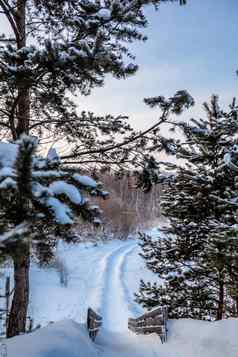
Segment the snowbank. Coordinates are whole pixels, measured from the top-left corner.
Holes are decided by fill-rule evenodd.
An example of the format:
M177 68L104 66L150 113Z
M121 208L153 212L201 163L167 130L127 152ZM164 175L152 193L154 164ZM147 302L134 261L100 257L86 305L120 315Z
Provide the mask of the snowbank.
M158 336L154 335L146 336L138 336L130 332L118 333L102 330L94 344L89 340L85 326L69 320L58 322L35 332L35 333L14 338L7 341L7 345L8 357L99 357L191 357L238 357L238 342L237 337L238 323L238 319L232 319L213 323L191 320L186 320L170 321L169 326L170 332L168 342L162 345Z
M88 336L86 328L82 325L76 323L71 320L65 320L41 329L31 334L16 337L7 341L7 357L89 357L96 357L97 355L95 347L91 342Z
M198 321L181 319L176 321L171 321L169 327L170 331L169 336L169 343L164 345L162 357L178 356L185 357L238 357L238 341L237 337L238 323L238 319L232 319L215 322ZM172 356L171 351L175 351Z

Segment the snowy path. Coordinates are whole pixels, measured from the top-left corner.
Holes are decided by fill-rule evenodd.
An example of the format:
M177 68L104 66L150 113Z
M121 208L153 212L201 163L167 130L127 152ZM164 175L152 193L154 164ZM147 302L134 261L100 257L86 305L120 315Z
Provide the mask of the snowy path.
M34 263L31 270L31 305L30 312L35 324L40 324L48 327L40 329L35 333L17 337L7 341L8 349L8 357L168 357L238 357L237 329L238 319L220 321L214 325L203 321L184 320L170 321L168 343L162 345L157 335L142 336L134 334L127 329L128 316L139 316L143 310L134 300L134 293L138 291L140 279L151 281L158 278L146 269L143 259L139 255L139 248L136 240L124 241L112 241L107 243L68 245L62 244L59 250L59 256L64 263L68 276L68 282L67 286L60 285L59 275L55 269L38 268ZM94 343L89 339L85 324L88 305L102 314L103 318L103 326ZM47 326L51 320L58 323Z
M64 262L65 268L68 274L68 284L66 287L59 284L59 274L53 269L40 269L35 265L32 266L31 275L31 296L30 313L33 317L36 324L40 323L43 327L51 321L58 321L66 318L70 318L80 323L86 322L87 308L90 306L103 316L104 326L107 330L118 331L123 331L127 330L127 321L129 316L137 316L143 312L142 308L134 302L134 293L138 291L140 278L151 280L155 277L145 269L144 262L139 255L139 249L137 240L131 240L129 241L112 241L108 243L101 243L97 245L92 244L62 245L59 250L59 257Z
M127 257L135 250L137 246L135 240L126 244L119 248L110 255L107 259L105 267L102 288L101 308L100 311L103 317L103 322L104 328L114 331L119 331L127 329L127 320L130 313L129 308L132 302L129 299L127 291L128 288L125 279L125 265Z

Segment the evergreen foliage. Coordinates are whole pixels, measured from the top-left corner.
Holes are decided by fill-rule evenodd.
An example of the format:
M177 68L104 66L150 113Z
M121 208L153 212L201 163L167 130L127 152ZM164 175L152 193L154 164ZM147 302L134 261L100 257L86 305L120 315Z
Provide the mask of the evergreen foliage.
M1 204L0 211L3 218L1 225L3 247L17 237L17 250L8 244L9 254L14 257L15 289L9 320L8 337L24 332L27 311L29 278L28 280L30 243L28 228L31 232L30 238L34 237L33 226L37 231L43 259L49 257L49 249L54 245L55 237L49 233L54 225L48 224L47 220L58 225L72 223L72 206L77 206L81 216L90 217L91 213L83 203L75 202L70 198L80 197L75 184L79 176L68 169L69 165L80 165L81 170L93 164L96 169L101 166L105 169L116 167L122 170L143 166L151 143L157 133L154 129L167 119L167 115L163 115L155 126L144 132L136 132L129 125L125 116L100 116L85 112L79 113L74 100L75 94L88 95L93 88L103 85L106 75L111 74L117 78L125 78L135 73L137 69L134 56L130 52L128 46L132 41L146 41L143 29L148 25L144 10L148 4L157 7L163 2L173 2L183 4L182 0L62 0L0 0L0 16L7 20L10 31L0 36L0 131L1 139L20 140L18 158L10 168L14 174L1 177ZM37 159L35 155L35 143L21 134L39 136L41 144L60 141L67 146L67 154L60 156L61 161L53 160L55 167L51 168L52 160ZM28 223L38 218L41 214L41 225ZM6 158L6 152L1 155L3 170L7 167L3 163ZM81 176L79 184L85 186L85 181ZM21 245L20 240L27 240L26 244Z
M129 163L140 166L144 159L143 150L136 149L146 144L140 139L144 135L133 130L129 124L126 116L119 115L115 117L110 115L100 116L84 111L79 114L74 99L75 94L88 95L93 88L104 85L105 76L109 73L118 78L125 78L135 73L138 67L135 62L135 57L130 53L128 43L147 40L142 30L148 25L144 10L146 6L151 5L157 7L164 2L184 3L184 1L172 0L128 0L124 1L112 0L83 0L51 1L31 0L9 0L0 2L2 13L7 19L12 30L10 35L2 35L0 43L0 128L2 135L17 139L23 133L39 136L42 142L52 140L60 140L68 147L67 154L61 155L61 159L76 165L89 165L93 163L104 168L111 166L127 168ZM123 145L113 148L121 138Z
M136 298L143 306L150 307L157 305L168 305L170 317L189 317L203 319L221 319L228 316L237 316L238 311L237 300L238 254L238 239L237 212L238 182L237 172L234 168L237 157L237 147L236 143L238 130L237 114L238 108L234 100L228 113L220 109L217 96L213 96L210 105L204 104L208 119L193 119L189 122L176 122L175 126L181 128L184 140L176 143L176 155L179 160L174 175L173 182L164 187L162 206L163 213L169 220L169 225L164 230L165 236L156 239L145 236L141 237L142 256L146 259L147 267L164 280L164 285L141 282L140 291Z
M79 175L76 170L68 169L62 166L60 160L56 155L52 156L51 150L46 158L41 157L36 154L38 143L37 139L33 137L24 135L14 144L0 143L0 199L2 204L0 208L1 222L1 250L30 235L32 240L40 235L42 240L42 234L46 235L45 239L51 233L60 232L58 227L62 227L62 231L65 236L69 226L73 224L74 218L74 212L81 217L95 223L99 223L99 216L100 212L98 207L90 204L89 200L84 195L100 196L106 198L107 192L101 190L99 185L93 179L86 176ZM42 233L44 232L43 226L47 234Z

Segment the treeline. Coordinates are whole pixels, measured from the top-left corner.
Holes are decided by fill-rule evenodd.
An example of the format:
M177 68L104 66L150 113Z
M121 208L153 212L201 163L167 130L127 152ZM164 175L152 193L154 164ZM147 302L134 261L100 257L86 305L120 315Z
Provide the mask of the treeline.
M76 227L76 234L82 239L96 239L100 238L105 239L109 239L113 238L118 239L127 239L130 235L147 228L151 227L157 223L160 217L160 205L161 185L154 185L150 191L146 193L136 186L136 178L130 175L126 175L119 179L109 174L100 175L100 180L107 189L109 193L109 199L105 200L101 200L95 199L95 203L98 204L102 212L102 224L96 227L82 222Z

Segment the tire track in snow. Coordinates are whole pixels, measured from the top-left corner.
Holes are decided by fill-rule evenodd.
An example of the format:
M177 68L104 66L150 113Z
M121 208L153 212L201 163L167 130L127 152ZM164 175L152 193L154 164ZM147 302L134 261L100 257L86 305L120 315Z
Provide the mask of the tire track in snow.
M104 265L104 276L101 293L101 307L100 312L103 317L103 324L106 329L114 331L120 331L127 330L127 319L130 314L129 309L129 304L127 288L123 279L124 278L123 271L125 269L125 265L126 259L136 247L136 242L131 240L128 244L123 243L123 245L106 257L103 263Z
M124 295L127 302L129 311L131 314L130 318L131 317L136 317L142 314L143 310L134 300L131 296L130 286L128 286L126 276L128 262L130 257L132 257L135 250L138 246L136 241L136 244L133 249L126 253L125 255L123 264L120 277L121 278L121 282L124 290Z
M108 262L111 258L112 256L118 252L118 250L122 248L117 246L117 247L113 249L113 250L106 253L103 257L99 259L97 263L95 261L95 266L90 269L90 270L95 271L95 274L94 279L91 284L90 290L90 294L88 297L88 306L92 307L94 309L100 314L102 314L102 307L103 291L105 283L105 277L107 273L108 267ZM90 282L87 283L90 284Z

